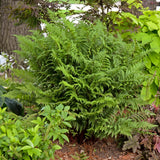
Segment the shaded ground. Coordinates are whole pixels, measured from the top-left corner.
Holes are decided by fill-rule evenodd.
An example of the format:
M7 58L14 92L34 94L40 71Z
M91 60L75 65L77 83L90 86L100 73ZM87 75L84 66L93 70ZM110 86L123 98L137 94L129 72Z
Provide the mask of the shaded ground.
M60 151L56 151L56 160L134 160L134 159L136 155L132 153L123 151L119 148L114 139L110 138L109 138L106 140L92 140L86 141L81 144L78 144L76 138L70 138L70 142L65 144Z

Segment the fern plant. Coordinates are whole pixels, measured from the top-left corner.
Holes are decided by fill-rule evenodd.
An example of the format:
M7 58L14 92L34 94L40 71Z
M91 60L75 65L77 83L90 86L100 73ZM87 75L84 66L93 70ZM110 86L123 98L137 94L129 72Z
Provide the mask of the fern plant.
M137 131L141 128L153 127L147 123L140 122L142 119L133 118L132 115L138 117L142 114L141 104L145 104L141 100L139 95L140 89L140 85L144 79L144 76L142 71L144 66L141 60L144 54L139 46L134 43L128 44L122 41L119 35L114 36L107 32L106 27L99 21L94 24L87 22L81 22L76 25L70 22L63 17L57 18L54 13L50 13L54 22L50 23L43 21L46 25L45 33L46 31L48 37L44 37L39 31L33 31L33 34L29 36L17 36L21 50L17 51L16 52L29 61L30 71L36 77L35 80L34 85L40 88L43 92L50 91L50 101L53 105L53 107L61 104L70 106L71 110L76 116L76 120L72 125L78 132L85 131L87 135L95 135L98 137L105 137L108 135L117 136L118 134L131 135L133 130ZM143 120L147 115L144 112Z

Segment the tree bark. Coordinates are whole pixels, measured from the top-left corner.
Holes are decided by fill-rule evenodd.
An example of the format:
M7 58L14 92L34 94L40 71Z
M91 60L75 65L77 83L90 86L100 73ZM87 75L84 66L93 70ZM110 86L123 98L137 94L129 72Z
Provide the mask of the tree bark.
M9 17L11 11L10 7L16 7L18 4L19 3L23 1L15 0L0 0L0 51L3 52L4 52L10 55L13 54L13 51L19 49L17 41L15 36L13 35L24 35L29 34L28 27L24 24L23 24L19 26L15 26L15 25L17 21L10 18Z
M15 7L17 7L18 3L23 3L23 0L0 0L0 52L4 52L10 55L12 55L14 50L15 50L19 49L17 41L15 36L14 36L15 34L18 35L20 34L23 35L29 34L28 30L29 28L24 24L23 24L19 26L15 26L16 21L12 19L8 18L10 14L10 6ZM157 0L143 0L143 5L144 7L148 7L151 9L155 9L157 4L156 1Z
M156 10L156 7L158 3L157 4L156 0L142 0L144 8L145 7L149 7L150 10Z

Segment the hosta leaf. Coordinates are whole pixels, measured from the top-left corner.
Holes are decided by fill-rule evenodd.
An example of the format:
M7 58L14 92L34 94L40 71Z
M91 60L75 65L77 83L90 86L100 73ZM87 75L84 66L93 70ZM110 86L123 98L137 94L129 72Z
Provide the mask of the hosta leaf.
M1 85L0 86L0 93L4 93L3 94L7 92L5 88Z

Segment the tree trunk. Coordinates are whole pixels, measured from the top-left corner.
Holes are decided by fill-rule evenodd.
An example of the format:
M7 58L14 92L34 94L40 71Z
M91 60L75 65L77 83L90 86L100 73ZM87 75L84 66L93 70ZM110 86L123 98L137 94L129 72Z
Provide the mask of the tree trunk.
M14 54L14 50L16 50L20 49L16 38L14 35L25 35L30 34L29 31L29 29L26 24L23 24L18 26L14 25L19 21L13 20L13 19L9 17L11 12L11 8L10 7L14 8L18 6L20 4L18 3L23 3L23 0L0 0L0 54L3 52L7 54L9 62L12 63L12 67L15 68L19 67L17 66L21 66L24 68L28 67L24 63L22 59L21 61L19 57L15 52ZM10 69L7 69L6 72L9 77L11 76L10 71ZM8 64L8 61L7 62Z
M156 0L142 0L143 2L143 6L145 7L149 7L150 10L156 10L156 7L158 3L157 4Z
M10 10L11 5L12 7L16 7L20 1L21 2L23 1L15 0L0 0L0 51L3 52L4 52L10 55L13 54L13 51L19 49L17 41L15 36L14 36L15 34L20 35L20 34L24 35L29 34L28 29L28 27L24 24L23 24L19 26L15 26L16 22L16 21L10 18L9 17L11 9Z

